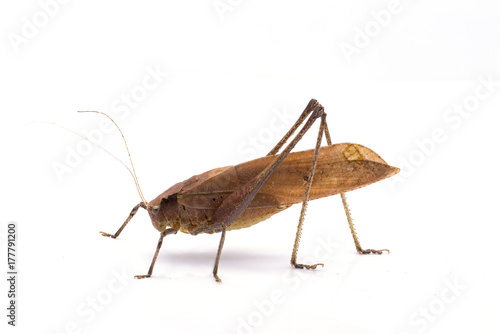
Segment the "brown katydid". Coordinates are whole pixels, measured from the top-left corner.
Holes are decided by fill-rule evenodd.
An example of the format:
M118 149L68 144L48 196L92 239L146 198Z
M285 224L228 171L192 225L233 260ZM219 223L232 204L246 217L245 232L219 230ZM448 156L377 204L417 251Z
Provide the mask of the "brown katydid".
M213 271L213 275L217 283L221 281L217 273L226 231L250 227L295 204L302 203L301 211L291 258L291 265L296 268L314 269L323 263L311 264L297 264L297 253L308 201L324 197L340 194L357 252L363 254L375 253L380 254L388 249L375 250L362 248L357 237L344 193L365 186L397 174L400 169L389 165L373 151L361 145L350 143L332 144L326 120L324 109L316 100L312 99L296 122L275 147L264 157L232 166L217 168L195 176L174 185L150 202L146 202L139 185L125 139L119 128L127 149L132 167L134 180L142 201L133 208L128 217L115 234L100 232L103 236L117 238L139 208L147 209L153 225L161 234L147 275L134 276L139 279L150 277L165 236L179 231L193 235L201 233L221 233ZM290 152L317 119L321 120L315 148L310 150L295 152ZM302 128L281 153L277 153L306 119ZM321 146L323 134L326 138L327 146ZM118 127L108 115L101 113L107 117Z

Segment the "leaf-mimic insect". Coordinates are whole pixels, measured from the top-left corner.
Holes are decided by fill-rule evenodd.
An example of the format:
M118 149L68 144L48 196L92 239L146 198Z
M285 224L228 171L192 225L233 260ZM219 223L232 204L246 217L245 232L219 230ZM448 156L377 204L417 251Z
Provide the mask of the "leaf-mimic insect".
M217 282L221 281L217 273L222 249L227 231L249 227L269 218L295 204L302 203L301 211L291 258L291 265L296 268L315 269L320 264L297 264L297 252L308 201L328 196L340 194L357 252L363 254L375 253L380 254L388 249L375 250L361 248L354 228L346 200L345 193L387 178L398 173L400 169L389 165L373 151L361 145L350 143L332 144L326 120L324 109L316 100L312 99L294 125L274 148L264 157L232 166L216 168L175 184L150 202L146 201L141 191L129 153L135 183L142 201L133 208L128 217L115 234L101 232L103 236L117 238L139 208L147 209L153 225L161 234L147 275L134 276L138 278L146 278L152 275L154 266L165 236L175 234L179 231L193 235L204 233L222 233L216 256L213 275ZM310 150L295 152L290 152L317 119L321 120L315 148ZM279 151L305 120L305 123L298 133L278 155ZM327 146L321 146L323 134L326 138Z

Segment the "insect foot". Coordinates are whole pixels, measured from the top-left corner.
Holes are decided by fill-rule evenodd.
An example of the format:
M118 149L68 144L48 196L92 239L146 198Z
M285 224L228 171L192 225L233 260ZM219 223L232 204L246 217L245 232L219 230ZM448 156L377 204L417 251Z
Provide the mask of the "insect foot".
M139 279L148 278L152 276L149 274L145 274L147 275L135 275L134 278Z
M364 254L383 254L384 250L385 251L389 254L390 254L390 251L387 249L376 250L372 249L361 249L357 251L359 252L357 253Z
M299 269L316 269L318 265L324 267L324 264L322 263L318 263L313 265L309 265L303 264L292 263L293 267Z
M116 235L107 233L100 231L99 233L103 234L101 235L107 237L116 238Z

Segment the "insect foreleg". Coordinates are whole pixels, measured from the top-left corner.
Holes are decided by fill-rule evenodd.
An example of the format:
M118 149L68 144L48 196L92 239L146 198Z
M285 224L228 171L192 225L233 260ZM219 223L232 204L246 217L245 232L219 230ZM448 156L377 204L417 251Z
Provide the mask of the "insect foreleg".
M122 225L115 234L110 234L100 231L100 233L104 236L114 238L118 237L122 231L128 223L137 212L140 207L146 209L146 205L142 202L141 202L135 206L130 213L128 217Z

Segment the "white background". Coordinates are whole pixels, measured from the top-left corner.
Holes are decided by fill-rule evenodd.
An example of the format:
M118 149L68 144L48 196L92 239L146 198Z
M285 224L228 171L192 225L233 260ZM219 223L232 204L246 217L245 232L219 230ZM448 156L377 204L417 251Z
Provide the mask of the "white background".
M390 1L136 1L70 1L66 3L43 0L2 3L0 10L2 32L1 91L1 178L2 252L5 252L6 222L18 221L18 328L6 326L7 281L1 283L2 328L24 333L135 333L139 332L192 333L489 333L499 332L498 245L498 159L500 90L499 9L495 1L401 1L389 18ZM174 183L209 169L243 161L268 153L312 97L325 106L334 142L355 142L370 147L392 165L403 168L399 176L347 194L361 243L365 248L390 248L391 255L357 255L338 196L312 202L308 211L298 259L306 262L320 259L326 266L315 271L292 270L289 261L300 207L294 207L250 229L228 233L220 265L221 285L214 282L211 271L220 235L194 237L180 234L166 237L152 279L132 280L133 275L146 273L159 236L142 209L117 240L101 237L98 231L115 232L135 204L140 201L129 173L115 160L96 148L57 174L53 167L66 165L70 150L82 150L86 143L74 134L41 121L54 122L78 132L91 131L105 148L127 163L127 157L118 131L97 135L102 115L78 114L76 110L100 110L113 116L125 133L146 198L151 200ZM299 146L304 149L313 147L315 134L309 134ZM162 72L157 83L147 76L150 71ZM357 51L349 56L341 50L349 46ZM131 97L131 108L124 104L126 96ZM453 108L465 110L462 117ZM484 80L496 82L485 87ZM430 141L439 132L438 142Z

